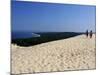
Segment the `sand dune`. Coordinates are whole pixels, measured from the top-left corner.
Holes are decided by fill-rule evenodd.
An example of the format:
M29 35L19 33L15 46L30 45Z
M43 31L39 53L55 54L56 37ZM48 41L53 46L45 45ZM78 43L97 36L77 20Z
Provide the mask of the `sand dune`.
M71 70L88 69L95 69L96 65L95 67L95 36L94 34L92 39L88 38L87 39L85 35L82 35L78 36L71 38L55 41L50 42L37 45L28 47L20 47L16 45L12 45L12 57L11 55L12 62L11 60L12 68L12 74L28 73L45 72L62 71Z

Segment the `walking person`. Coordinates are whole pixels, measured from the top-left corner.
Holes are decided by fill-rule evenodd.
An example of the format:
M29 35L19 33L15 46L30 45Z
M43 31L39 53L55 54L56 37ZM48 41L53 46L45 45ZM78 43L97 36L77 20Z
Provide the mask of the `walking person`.
M88 37L88 29L86 32L86 37Z
M92 34L93 34L91 29L90 34L90 38L92 38Z

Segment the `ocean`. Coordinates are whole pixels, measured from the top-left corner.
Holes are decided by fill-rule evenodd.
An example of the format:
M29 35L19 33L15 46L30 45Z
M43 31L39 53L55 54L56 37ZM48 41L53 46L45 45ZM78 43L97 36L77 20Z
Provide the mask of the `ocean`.
M36 37L40 37L40 35L32 32L11 32L11 38L14 39L18 39L27 38Z

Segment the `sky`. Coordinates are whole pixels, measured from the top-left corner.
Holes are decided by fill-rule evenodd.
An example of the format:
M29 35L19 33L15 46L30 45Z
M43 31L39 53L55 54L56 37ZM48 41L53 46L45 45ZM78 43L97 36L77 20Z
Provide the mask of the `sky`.
M17 1L13 0L11 3L11 21L12 31L25 31L42 32L84 32L88 29L89 30L93 30L91 31L95 32L95 28L96 22L95 24L95 19L96 11L95 13L96 8L95 6L85 5L66 4L51 3L35 2L31 2Z

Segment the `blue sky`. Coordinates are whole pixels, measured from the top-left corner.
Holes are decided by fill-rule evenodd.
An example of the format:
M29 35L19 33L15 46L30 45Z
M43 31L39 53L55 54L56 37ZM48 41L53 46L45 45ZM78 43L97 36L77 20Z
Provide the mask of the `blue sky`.
M12 31L25 31L42 32L85 32L88 28L88 30L92 30L95 31L95 12L96 8L95 6L81 5L65 4L50 3L34 2L15 1L12 1L11 6L12 10L11 8L12 27Z

